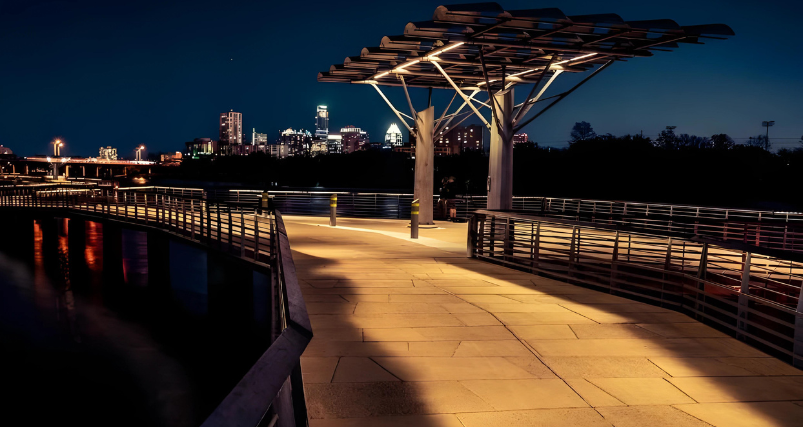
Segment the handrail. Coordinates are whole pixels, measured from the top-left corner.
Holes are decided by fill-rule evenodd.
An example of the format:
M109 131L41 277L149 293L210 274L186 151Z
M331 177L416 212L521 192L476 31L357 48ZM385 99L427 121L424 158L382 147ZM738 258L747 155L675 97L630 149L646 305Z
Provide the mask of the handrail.
M308 423L300 369L300 357L313 336L310 321L297 279L294 263L291 255L289 242L281 214L277 211L275 215L277 232L275 264L278 271L276 275L283 301L282 308L285 327L269 348L206 420L201 427L225 426L244 427L257 426L274 404L275 399L290 399L296 426L304 426Z
M618 224L601 224L511 212L479 210L469 219L468 256L547 276L566 282L603 290L612 294L670 308L688 314L796 365L803 365L803 298L800 291L803 286L803 254L749 245L741 242L724 242L697 235L676 232L669 235L651 233Z
M139 226L158 229L261 266L269 267L276 296L273 311L277 322L275 336L269 347L202 425L256 427L265 416L293 419L295 426L305 426L308 421L301 374L300 357L313 336L311 325L298 281L289 241L281 213L277 211L257 213L259 205L250 201L233 202L209 200L205 196L141 192L130 192L96 188L90 189L72 186L43 187L17 186L11 188L0 188L0 208L40 209L47 212L62 211L87 217L124 222Z

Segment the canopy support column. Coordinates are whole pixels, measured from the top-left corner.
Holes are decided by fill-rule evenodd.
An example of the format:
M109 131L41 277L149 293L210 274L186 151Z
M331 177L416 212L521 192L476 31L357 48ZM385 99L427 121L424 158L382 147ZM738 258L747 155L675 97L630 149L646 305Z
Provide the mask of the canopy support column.
M420 213L419 214L419 224L424 225L433 225L433 199L434 177L434 107L430 105L427 109L417 112L416 119L415 175L414 192L414 198L419 200Z
M492 107L498 109L493 121L499 120L499 125L492 125L490 146L489 171L487 186L488 193L487 202L487 208L493 210L512 210L513 158L513 135L514 91L512 88L504 91L497 92L494 96L496 101Z

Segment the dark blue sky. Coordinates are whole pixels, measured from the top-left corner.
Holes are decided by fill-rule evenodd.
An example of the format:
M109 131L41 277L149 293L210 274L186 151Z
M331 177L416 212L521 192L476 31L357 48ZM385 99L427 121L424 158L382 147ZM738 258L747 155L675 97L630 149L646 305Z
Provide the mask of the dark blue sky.
M98 146L113 145L125 156L132 156L135 145L144 144L152 151L182 150L184 142L199 136L217 138L218 113L232 109L243 113L244 127L277 136L282 128L313 128L316 104L326 104L331 110L330 130L353 124L369 131L372 140L382 140L389 124L397 120L370 86L315 82L317 73L368 46L376 46L383 35L402 34L405 22L429 19L439 2L414 0L399 2L355 1L197 1L193 2L0 0L0 142L22 156L49 152L49 143L55 136L65 139L67 155L97 155ZM653 136L667 125L676 125L678 132L704 135L725 132L742 142L746 137L762 133L761 120L776 120L770 135L775 147L794 146L803 133L803 87L801 83L803 42L798 23L803 11L800 1L678 0L671 2L633 1L562 0L558 2L507 1L499 3L507 9L559 7L568 15L614 12L629 20L672 18L682 25L726 22L738 35L726 41L713 41L703 46L683 45L677 51L613 65L527 128L532 139L551 146L564 146L574 121L587 120L598 133L638 133ZM436 91L436 115L453 92ZM388 88L391 98L404 106L401 89ZM423 105L425 91L412 95ZM572 83L569 78L554 90Z

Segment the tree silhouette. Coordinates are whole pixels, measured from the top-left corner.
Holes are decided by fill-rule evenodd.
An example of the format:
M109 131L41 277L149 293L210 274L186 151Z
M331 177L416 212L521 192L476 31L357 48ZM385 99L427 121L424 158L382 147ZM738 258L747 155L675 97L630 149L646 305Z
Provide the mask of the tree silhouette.
M660 132L659 137L655 140L654 145L657 147L667 149L675 149L676 147L677 137L672 129L668 129Z
M706 137L701 137L694 135L682 134L677 137L676 142L676 148L687 148L704 149L710 147L710 140Z
M590 123L583 121L579 122L576 122L572 129L571 134L571 143L579 141L587 140L596 138L596 134L590 124Z
M725 134L713 134L710 139L711 144L711 148L723 150L724 149L731 149L734 147L735 143L732 138Z
M761 148L769 152L771 148L771 144L766 136L767 135L757 135L748 139L747 145L749 146Z

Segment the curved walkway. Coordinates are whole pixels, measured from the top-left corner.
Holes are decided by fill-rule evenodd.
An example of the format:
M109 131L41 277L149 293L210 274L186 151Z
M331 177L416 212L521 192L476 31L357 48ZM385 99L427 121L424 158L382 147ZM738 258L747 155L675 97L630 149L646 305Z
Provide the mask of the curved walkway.
M466 427L485 426L800 426L803 418L803 372L693 320L683 314L466 258L466 224L439 223L439 229L422 229L419 242L409 240L405 221L338 218L338 228L330 228L324 218L284 217L315 335L302 360L311 426L424 426Z

